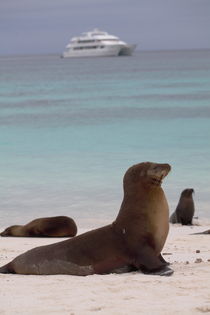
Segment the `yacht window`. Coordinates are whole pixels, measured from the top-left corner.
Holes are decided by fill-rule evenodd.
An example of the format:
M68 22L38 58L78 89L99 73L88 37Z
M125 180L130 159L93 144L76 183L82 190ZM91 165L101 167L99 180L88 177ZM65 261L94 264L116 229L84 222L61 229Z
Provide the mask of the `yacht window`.
M93 43L96 41L93 39L89 40L78 40L78 43Z
M120 41L117 39L103 39L103 41Z
M104 46L77 46L79 47L74 47L73 50L77 50L92 49L96 49L102 47L100 48L104 48Z

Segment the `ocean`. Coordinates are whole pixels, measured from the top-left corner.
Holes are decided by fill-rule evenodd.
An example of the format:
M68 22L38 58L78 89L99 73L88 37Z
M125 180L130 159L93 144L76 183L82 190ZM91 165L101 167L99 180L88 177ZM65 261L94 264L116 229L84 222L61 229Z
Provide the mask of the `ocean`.
M194 188L195 215L201 218L210 218L210 51L189 51L136 52L133 56L98 58L61 59L58 55L14 56L0 57L0 220L0 227L15 224L24 224L35 218L56 215L67 215L75 219L79 227L96 227L107 222L112 222L118 213L123 196L122 179L125 172L131 165L145 161L168 163L172 166L172 170L162 185L168 200L170 212L174 211L179 199L181 191L186 188Z

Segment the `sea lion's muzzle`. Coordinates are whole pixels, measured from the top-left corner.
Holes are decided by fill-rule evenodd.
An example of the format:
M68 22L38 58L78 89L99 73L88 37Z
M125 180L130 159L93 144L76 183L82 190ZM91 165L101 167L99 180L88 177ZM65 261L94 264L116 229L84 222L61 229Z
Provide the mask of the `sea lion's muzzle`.
M169 164L159 164L152 167L153 168L148 169L147 174L152 180L154 183L155 184L161 184L163 179L167 176L171 168Z
M162 178L156 177L151 177L151 183L156 186L160 186L162 183Z
M168 164L155 164L157 165L153 165L152 167L148 169L147 174L150 178L151 180L151 184L156 186L160 186L162 184L162 180L166 177L171 169L170 165Z

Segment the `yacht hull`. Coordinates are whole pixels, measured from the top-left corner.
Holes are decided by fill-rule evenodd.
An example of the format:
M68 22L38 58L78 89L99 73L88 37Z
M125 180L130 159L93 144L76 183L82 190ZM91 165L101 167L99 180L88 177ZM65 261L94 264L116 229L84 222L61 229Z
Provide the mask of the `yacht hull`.
M122 46L107 46L109 47L99 48L92 50L86 49L76 50L72 50L72 49L63 53L62 57L64 58L75 57L101 57L118 56L120 52L120 51L122 48Z
M133 44L135 45L127 45L121 48L121 50L119 52L119 56L131 56L137 45Z

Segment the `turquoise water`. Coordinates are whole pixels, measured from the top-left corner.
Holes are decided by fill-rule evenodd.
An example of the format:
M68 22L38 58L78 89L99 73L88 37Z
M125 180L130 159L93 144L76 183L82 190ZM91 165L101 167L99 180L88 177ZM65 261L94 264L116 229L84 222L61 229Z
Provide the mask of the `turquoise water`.
M135 163L144 161L165 162L172 164L172 171L165 180L163 187L166 193L171 211L176 207L182 189L194 187L196 214L200 217L210 217L210 51L171 51L169 52L139 52L131 57L68 59L61 59L57 56L18 56L0 58L0 179L0 226L25 222L36 217L61 214L72 216L82 226L95 225L114 219L120 206L122 195L122 178L126 169Z

